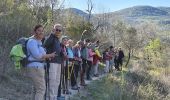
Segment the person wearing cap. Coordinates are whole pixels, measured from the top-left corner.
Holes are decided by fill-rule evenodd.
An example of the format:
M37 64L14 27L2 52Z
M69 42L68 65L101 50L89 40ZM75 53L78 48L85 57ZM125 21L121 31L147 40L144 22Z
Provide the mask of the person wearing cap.
M84 77L86 71L87 65L88 51L87 44L91 41L89 39L85 39L83 45L82 43L81 53L82 63L82 67L80 73L80 79L81 77L80 84L82 86L86 86L85 82ZM89 80L91 80L89 78L91 77L86 77L88 81Z
M58 95L58 88L60 83L61 69L61 65L63 62L64 58L64 54L63 54L61 45L60 40L62 33L62 28L61 24L55 24L53 28L52 33L48 36L44 42L44 47L46 48L47 52L47 53L56 52L56 56L53 58L49 60L48 59L49 67L49 96L50 100L56 100Z
M58 99L62 99L61 95L62 93L61 94L62 90L63 88L63 93L67 92L66 91L66 82L65 84L66 80L65 78L66 68L67 56L67 52L66 48L67 42L69 38L66 36L62 36L61 39L61 51L64 55L64 57L63 61L61 65L61 72L60 83L58 91Z
M70 75L72 67L73 67L74 56L73 51L73 40L69 39L67 42L66 49L67 53L67 57L65 71L65 85L66 83L65 92L67 94L71 94L71 92L69 90L69 84L71 75Z
M74 66L72 71L71 69L71 86L72 88L70 89L74 90L78 90L79 87L78 86L77 82L78 72L81 66L81 61L82 63L80 48L81 50L81 41L78 41L74 47L73 45L73 49L74 61Z

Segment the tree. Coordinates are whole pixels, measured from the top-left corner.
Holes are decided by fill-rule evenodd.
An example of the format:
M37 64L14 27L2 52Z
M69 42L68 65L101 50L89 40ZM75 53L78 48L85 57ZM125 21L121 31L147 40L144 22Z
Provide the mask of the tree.
M93 6L92 0L88 0L87 3L88 8L87 9L86 11L88 12L88 21L90 24L92 13L92 11L94 7Z
M143 42L141 37L139 37L139 36L136 29L135 28L130 26L131 27L129 27L124 24L120 22L121 23L119 23L116 25L114 25L114 29L119 35L119 40L121 43L125 48L126 50L127 48L128 53L128 57L127 61L125 65L126 68L127 66L128 65L132 55L134 49L138 48Z

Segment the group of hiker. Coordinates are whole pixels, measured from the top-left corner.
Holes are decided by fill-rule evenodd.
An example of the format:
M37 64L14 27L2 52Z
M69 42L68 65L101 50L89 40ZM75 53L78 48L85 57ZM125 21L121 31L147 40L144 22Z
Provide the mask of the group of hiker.
M113 70L113 66L115 66L115 69L119 71L121 70L122 62L123 62L124 54L120 47L118 48L111 46L108 48L102 53L99 50L100 41L98 40L97 39L94 43L89 39L81 39L75 43L73 40L66 36L62 36L62 25L56 23L53 27L52 33L47 37L45 37L44 32L43 26L41 25L36 25L34 28L32 35L29 39L26 45L29 64L28 62L27 67L26 65L27 73L28 77L32 79L35 89L35 95L34 100L64 100L64 96L61 95L62 93L67 94L71 94L70 89L70 84L72 90L79 90L79 85L84 86L86 86L85 79L88 80L92 80L92 77L99 77L99 73L98 69L100 62L104 63L105 66L104 71L106 73L110 72ZM79 75L80 77L80 81L79 83L77 79ZM86 31L86 29L83 33L83 35Z

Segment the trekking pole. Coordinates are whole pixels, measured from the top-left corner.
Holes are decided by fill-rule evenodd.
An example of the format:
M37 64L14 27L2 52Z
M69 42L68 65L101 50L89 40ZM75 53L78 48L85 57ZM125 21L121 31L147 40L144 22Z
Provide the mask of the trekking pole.
M49 63L47 63L47 65L45 67L45 76L46 86L45 99L46 100L47 98L48 96L49 98ZM50 98L48 99L50 100Z
M64 78L63 73L63 62L61 65L61 69L60 82L58 90L58 97L62 96L61 95L61 92L63 88L63 83L62 85L63 81L63 76Z
M66 65L65 67L63 63L63 79L62 77L63 81L63 86L62 84L63 88L63 94L66 95L66 82L65 77Z
M73 63L70 64L70 62L68 62L68 71L67 69L68 73L66 74L68 74L67 79L68 88L67 86L68 89L70 84L71 71L73 69L72 67L74 67L72 65ZM70 97L71 93L69 93L69 100L70 100ZM70 69L71 66L71 70Z
M83 38L83 37L87 31L88 30L84 30L81 35L80 40L80 42Z

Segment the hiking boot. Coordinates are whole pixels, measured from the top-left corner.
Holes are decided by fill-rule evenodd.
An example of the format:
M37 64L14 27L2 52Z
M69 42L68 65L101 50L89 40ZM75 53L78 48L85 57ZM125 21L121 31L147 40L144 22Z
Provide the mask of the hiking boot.
M57 97L57 100L65 100L65 96L59 96L61 97Z
M88 85L84 83L80 83L81 86L86 86Z
M68 90L66 90L66 94L70 94L72 93Z
M94 77L99 77L99 74L94 74Z
M74 86L70 89L74 90L78 90L78 87L76 86Z

